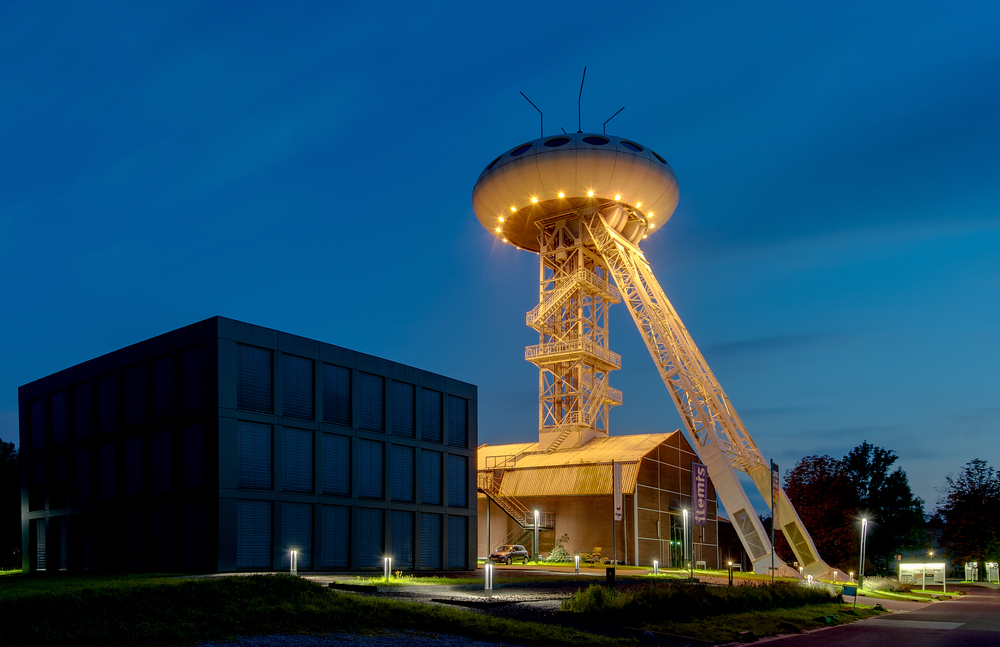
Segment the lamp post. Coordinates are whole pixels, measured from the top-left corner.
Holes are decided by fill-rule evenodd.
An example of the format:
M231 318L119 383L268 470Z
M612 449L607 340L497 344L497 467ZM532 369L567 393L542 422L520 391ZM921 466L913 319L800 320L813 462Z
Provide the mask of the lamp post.
M539 512L536 508L534 511L534 560L537 564L539 556L539 524L540 516Z
M683 509L683 544L684 555L686 561L690 556L688 545L688 509ZM689 562L691 580L693 578L693 562Z
M863 584L865 561L865 553L866 535L868 520L864 516L862 519L862 531L860 553L860 560L858 576L858 589L863 588Z

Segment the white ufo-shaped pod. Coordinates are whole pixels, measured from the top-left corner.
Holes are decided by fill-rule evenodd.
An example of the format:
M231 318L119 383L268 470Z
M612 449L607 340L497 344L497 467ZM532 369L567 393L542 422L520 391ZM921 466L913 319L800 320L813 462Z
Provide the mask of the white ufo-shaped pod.
M675 210L679 195L679 186L673 170L665 160L652 150L633 141L603 134L575 133L545 137L517 146L495 159L481 174L473 190L473 207L478 219L487 230L519 247L538 252L536 221L553 214L591 204L617 203L630 207L642 218L651 234L668 220Z

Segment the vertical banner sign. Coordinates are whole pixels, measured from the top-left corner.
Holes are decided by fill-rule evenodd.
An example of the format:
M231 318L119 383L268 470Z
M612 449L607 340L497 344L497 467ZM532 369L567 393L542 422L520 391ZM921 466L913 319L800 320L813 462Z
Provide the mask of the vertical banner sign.
M622 483L621 463L612 462L612 470L614 501L614 521L621 521L623 518Z
M706 466L692 461L691 467L692 483L692 491L693 525L707 525L708 491L708 475Z
M771 461L772 479L772 525L776 527L779 525L777 514L777 503L780 499L779 469L777 464Z

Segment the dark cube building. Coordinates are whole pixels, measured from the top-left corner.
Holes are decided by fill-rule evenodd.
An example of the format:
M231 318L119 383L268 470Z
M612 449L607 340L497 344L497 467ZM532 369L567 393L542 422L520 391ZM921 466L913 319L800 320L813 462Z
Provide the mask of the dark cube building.
M25 571L185 571L202 572L287 569L294 549L300 570L381 570L384 556L392 557L394 570L475 569L476 501L477 390L474 385L336 346L221 317L214 317L124 348L35 381L19 388L20 448L22 459L22 540Z

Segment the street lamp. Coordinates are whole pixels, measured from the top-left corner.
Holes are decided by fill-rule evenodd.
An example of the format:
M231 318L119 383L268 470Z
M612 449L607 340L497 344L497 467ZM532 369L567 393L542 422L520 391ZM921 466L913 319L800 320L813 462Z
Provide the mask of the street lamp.
M539 512L536 508L534 511L534 560L537 564L539 557L539 522L540 516Z
M683 531L684 535L683 544L684 555L686 560L691 556L688 546L688 510L683 508ZM693 581L693 562L689 561L690 576Z
M865 548L868 519L862 516L862 531L860 553L860 562L858 576L858 589L863 588L863 583L865 563Z

